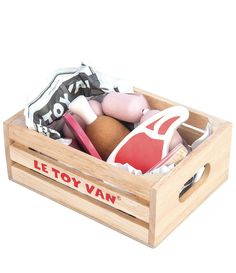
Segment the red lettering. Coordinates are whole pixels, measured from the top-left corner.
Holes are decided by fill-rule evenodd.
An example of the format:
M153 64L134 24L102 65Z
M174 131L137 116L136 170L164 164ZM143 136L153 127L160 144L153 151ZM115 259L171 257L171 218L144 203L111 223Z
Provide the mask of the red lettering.
M98 188L96 188L96 190L94 185L90 185L87 183L85 183L85 187L87 192L90 194L94 193L96 197L99 197L104 200L104 199L108 202L112 202L110 203L114 204L116 200L116 196L110 195L112 194L106 193L104 194L102 190ZM73 182L74 187L78 188L79 184L81 184L81 181L74 177L70 177L68 174L59 172L61 171L55 168L53 166L51 170L54 176L54 178L58 179L60 174L61 179L65 182L69 184L72 180ZM34 160L34 168L45 173L48 173L48 168L47 164L43 163L41 163L37 160Z
M98 197L99 197L104 200L104 199L108 202L112 202L110 203L114 204L116 200L116 196L114 196L108 193L104 194L102 190L98 188L95 191L95 186L87 184L86 182L85 185L85 186L88 193L91 194L94 192L95 192L95 196ZM105 194L105 198L104 196Z
M69 175L65 173L61 173L61 177L64 182L69 183L70 183L71 179Z
M39 162L36 160L34 160L34 168L40 170L41 170L39 166Z
M74 184L74 187L78 188L78 185L82 182L80 181L75 179L77 178L72 177L72 180Z
M116 200L116 196L111 195L108 193L106 193L106 201L110 202L109 201L113 203L111 204L114 204Z
M47 168L47 164L42 163L41 166L42 164L42 171L46 173L48 173Z
M89 186L89 184L85 183L86 189L89 194L91 194L93 191L95 187L93 185Z
M103 200L104 198L104 196L102 190L98 189L97 188L95 195L96 196L98 197L99 195Z
M58 178L58 173L59 175L60 171L52 167L52 171L54 174L55 178Z

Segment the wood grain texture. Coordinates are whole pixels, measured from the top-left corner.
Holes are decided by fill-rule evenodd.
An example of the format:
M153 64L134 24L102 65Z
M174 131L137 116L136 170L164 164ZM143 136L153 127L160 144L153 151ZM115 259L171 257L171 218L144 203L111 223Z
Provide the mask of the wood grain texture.
M203 134L203 132L196 130L193 129L182 125L182 127L181 125L179 129L178 127L178 131L182 138L190 145L195 141L200 138Z
M15 143L10 146L10 156L11 160L48 177L58 182L75 190L84 194L92 197L97 200L106 204L108 203L105 197L107 193L108 194L116 198L114 204L110 202L109 205L133 216L146 222L148 222L149 218L149 209L148 204L144 204L142 200L138 199L126 192L118 190L118 189L104 183L104 182L85 175L78 171L62 164L39 153L31 150L21 145ZM75 178L81 184L75 184L72 182L69 183L62 179L61 174L65 172L67 176ZM43 171L42 168L34 168L34 162L36 159L40 166L43 164L47 167L47 172ZM99 189L99 195L92 194L87 190L87 186L88 188L94 187L93 191L95 194L96 189ZM53 168L60 174L56 175L52 170ZM101 193L104 198L105 199L101 198Z
M12 139L10 139L9 132L9 126L12 122L20 117L22 117L22 111L20 111L14 115L3 123L4 142L5 152L6 162L8 174L8 178L12 180L11 167L13 163L11 159L10 158L10 153L9 148L12 143L13 143Z
M188 152L187 148L184 145L180 144L179 143L180 148L166 161L165 165L169 165L173 164L177 165L180 162L187 156Z
M220 119L212 116L197 110L190 107L186 106L188 109L190 113L189 119L186 123L197 128L204 129L205 129L208 122L211 122L214 126L214 124L220 122L224 122ZM146 97L151 108L156 109L162 110L169 107L176 105L184 105L180 103L174 102L168 99L162 97L143 90L139 88L135 87L134 90L135 92L143 94Z
M190 117L187 124L197 128L181 127L179 131L189 144L201 136L208 122L213 126L213 134L177 164L175 168L166 174L135 176L117 168L105 162L92 157L82 152L61 144L36 132L26 128L22 110L4 123L6 156L8 168L9 178L62 204L86 215L145 244L153 247L157 245L210 195L227 177L228 172L230 147L232 124L188 107L190 111ZM111 193L119 193L124 201L114 208L87 195L83 191L79 192L62 184L63 181L55 181L51 178L31 170L34 156L47 164L54 164L59 168L90 182ZM144 94L152 107L161 110L177 104L169 100L152 94L135 87L135 91ZM202 179L193 186L179 198L180 191L185 183L203 166L207 167ZM170 160L176 160L175 156ZM108 181L110 184L103 183Z
M181 161L187 156L188 152L185 146L181 144L179 144L179 147L177 151L166 160L164 165L168 166L173 164L177 165ZM148 173L144 176L149 179L151 178L149 177L153 178L153 186L160 181L160 180L164 175L165 177L165 173L149 174ZM151 192L152 194L152 191Z
M81 213L110 227L143 243L147 245L148 239L148 226L134 218L118 212L112 208L108 208L105 204L99 204L97 201L83 195L48 178L34 172L16 163L12 167L12 177L14 181L31 189L63 205Z
M160 179L159 183L156 183L152 190L150 204L150 225L149 244L152 246L156 246L177 226L192 212L221 184L227 179L228 174L231 134L232 127L230 123L226 122L219 126L215 131L208 139L193 151L170 172ZM183 185L203 166L208 165L208 166L206 175L188 191L181 198L181 203L179 199L179 194Z
M83 173L102 180L107 181L139 197L148 201L149 199L150 190L154 182L150 182L141 176L135 176L131 174L126 171L119 169L103 161L93 157L85 153L60 143L44 136L32 130L29 130L22 122L22 117L10 124L9 129L9 136L12 140L25 146L31 148L68 165L83 172Z

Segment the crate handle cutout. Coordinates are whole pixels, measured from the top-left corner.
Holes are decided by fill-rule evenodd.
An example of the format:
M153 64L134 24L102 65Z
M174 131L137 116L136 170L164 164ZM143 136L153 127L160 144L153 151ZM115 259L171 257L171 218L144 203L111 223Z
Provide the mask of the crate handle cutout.
M210 164L208 163L199 169L199 173L200 172L202 171L202 173L198 179L192 183L191 184L191 180L195 178L197 174L197 173L184 184L179 194L179 200L181 203L188 199L192 194L195 191L206 181L209 175L210 171Z

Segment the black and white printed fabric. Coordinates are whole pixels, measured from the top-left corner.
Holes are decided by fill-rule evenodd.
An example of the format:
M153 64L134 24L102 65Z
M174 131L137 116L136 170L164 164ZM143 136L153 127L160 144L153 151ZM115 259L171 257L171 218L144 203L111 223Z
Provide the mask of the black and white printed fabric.
M97 71L93 68L84 64L82 64L79 68L69 69L62 70L55 75L45 90L36 98L27 105L25 109L25 118L27 127L28 127L54 139L58 139L61 137L59 132L49 127L52 122L60 118L68 109L68 104L78 96L83 95L88 98L93 98L112 91L127 93L132 93L133 88L123 80L116 79Z

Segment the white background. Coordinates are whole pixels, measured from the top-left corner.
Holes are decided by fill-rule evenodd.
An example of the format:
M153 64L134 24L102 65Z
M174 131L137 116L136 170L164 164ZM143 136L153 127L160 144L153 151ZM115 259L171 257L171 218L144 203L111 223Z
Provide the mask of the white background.
M166 1L78 1L9 1L0 3L0 70L1 120L5 119L24 107L28 94L40 92L55 69L66 67L78 66L81 60L104 72L130 80L134 84L147 90L228 120L235 122L236 111L234 95L236 90L236 14L235 1L224 0L220 1ZM151 249L22 187L14 183L8 181L4 159L2 136L1 138L0 223L0 272L121 272L236 272L236 233L235 212L236 208L235 163L235 142L232 149L230 177L227 182L221 187L182 224L156 249Z

